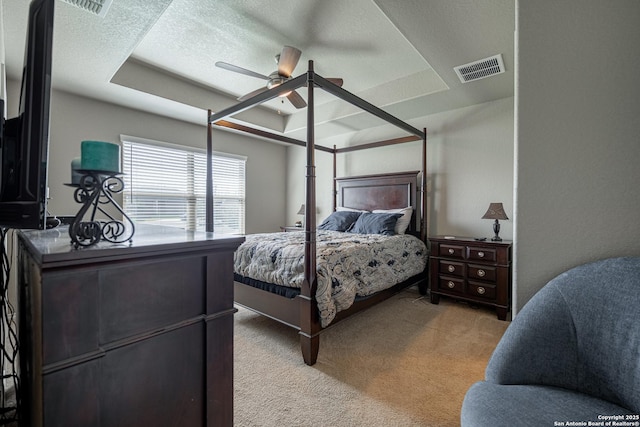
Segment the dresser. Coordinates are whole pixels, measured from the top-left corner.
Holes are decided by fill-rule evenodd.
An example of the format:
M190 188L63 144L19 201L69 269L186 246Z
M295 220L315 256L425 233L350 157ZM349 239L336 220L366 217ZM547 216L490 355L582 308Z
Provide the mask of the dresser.
M66 226L44 231L23 231L18 233L19 315L21 378L21 426L90 426L95 427L175 425L188 426L233 426L233 252L245 238L236 236L217 236L171 228L139 225L131 243L120 245L101 242L89 248L73 249Z
M505 320L511 305L512 257L512 241L478 241L472 238L442 236L430 237L430 299L433 304L438 304L441 296L452 297L461 300L495 307L499 320Z

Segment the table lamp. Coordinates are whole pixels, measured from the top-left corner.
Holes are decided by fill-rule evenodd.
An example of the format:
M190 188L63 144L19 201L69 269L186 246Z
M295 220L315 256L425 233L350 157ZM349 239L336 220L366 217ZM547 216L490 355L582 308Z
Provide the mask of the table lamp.
M305 213L305 206L306 205L302 204L298 212L297 211L297 215L300 215L304 217ZM302 221L297 221L295 224L296 227L302 227Z
M505 220L509 219L506 214L503 207L503 203L490 203L490 205L486 212L481 219L494 219L495 221L493 225L493 228L495 235L491 240L494 241L503 241L499 236L500 227L499 220Z

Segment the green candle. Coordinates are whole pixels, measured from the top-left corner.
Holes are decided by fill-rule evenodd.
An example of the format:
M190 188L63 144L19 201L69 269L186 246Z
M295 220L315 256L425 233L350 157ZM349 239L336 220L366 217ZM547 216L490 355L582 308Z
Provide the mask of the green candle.
M116 173L120 173L120 145L114 143L98 141L81 141L81 167L85 170L95 170Z

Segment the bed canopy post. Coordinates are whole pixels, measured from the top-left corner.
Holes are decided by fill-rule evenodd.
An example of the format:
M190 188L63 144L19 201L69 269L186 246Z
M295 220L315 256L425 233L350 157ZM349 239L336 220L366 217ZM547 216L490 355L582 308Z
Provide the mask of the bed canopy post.
M337 154L336 145L333 145L333 152L332 150L333 158L333 170L332 193L332 211L335 211L337 206L337 185L336 181L337 173L337 159L336 161Z
M427 187L426 189L427 181L426 173L427 171L427 130L428 129L424 128L422 138L422 164L421 169L422 169L420 189L421 187L421 208L422 214L420 228L421 231L420 236L421 240L426 243L427 239L427 233L426 228L428 223L427 200Z
M207 141L206 154L207 152L206 164L207 168L206 173L206 189L205 212L205 228L206 232L214 232L213 217L213 184L212 157L213 153L212 142L212 123L208 118ZM207 118L211 117L212 111L209 108Z
M305 240L304 263L304 281L299 298L303 298L300 305L300 339L302 352L304 360L307 365L312 365L316 362L319 349L319 334L321 329L317 304L313 303L315 296L317 284L316 273L316 186L315 163L314 106L314 80L313 61L309 61L309 66L307 76L308 103L307 112L306 173L305 181L306 189L305 212Z

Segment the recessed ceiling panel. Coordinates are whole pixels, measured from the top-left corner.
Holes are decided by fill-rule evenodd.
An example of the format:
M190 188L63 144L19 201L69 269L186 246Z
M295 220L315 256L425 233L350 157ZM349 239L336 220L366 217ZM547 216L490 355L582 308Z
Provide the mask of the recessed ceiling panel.
M316 73L324 77L341 77L344 81L344 88L354 93L374 88L386 82L394 81L432 68L371 0L271 0L267 1L245 0L219 0L215 2L203 2L199 0L174 0L166 11L133 52L134 58L239 97L264 86L264 80L219 68L214 65L217 61L227 62L267 76L277 69L275 57L286 44L302 50L302 54L292 76L306 72L309 60L313 60ZM297 111L286 101L271 101L271 107L289 113ZM316 104L332 99L319 94Z
M316 72L324 77L344 78L344 88L405 120L447 110L513 96L515 4L512 0L121 0L112 1L105 16L89 13L69 3L83 0L56 0L52 86L56 89L202 125L206 109L220 110L234 104L237 97L260 88L264 80L215 67L216 61L224 61L266 75L276 70L275 56L287 44L303 51L293 76L305 73L309 59L313 60ZM7 79L19 81L22 73L28 4L27 0L5 0L0 11L3 26L4 63ZM300 132L306 124L306 109L297 110L286 100L273 100L260 110L239 118L252 124L282 130L285 134ZM336 101L333 96L317 89L315 120L333 133L368 126L355 109ZM452 67L499 53L503 56L505 73L462 85ZM300 96L307 97L305 88L299 88Z

